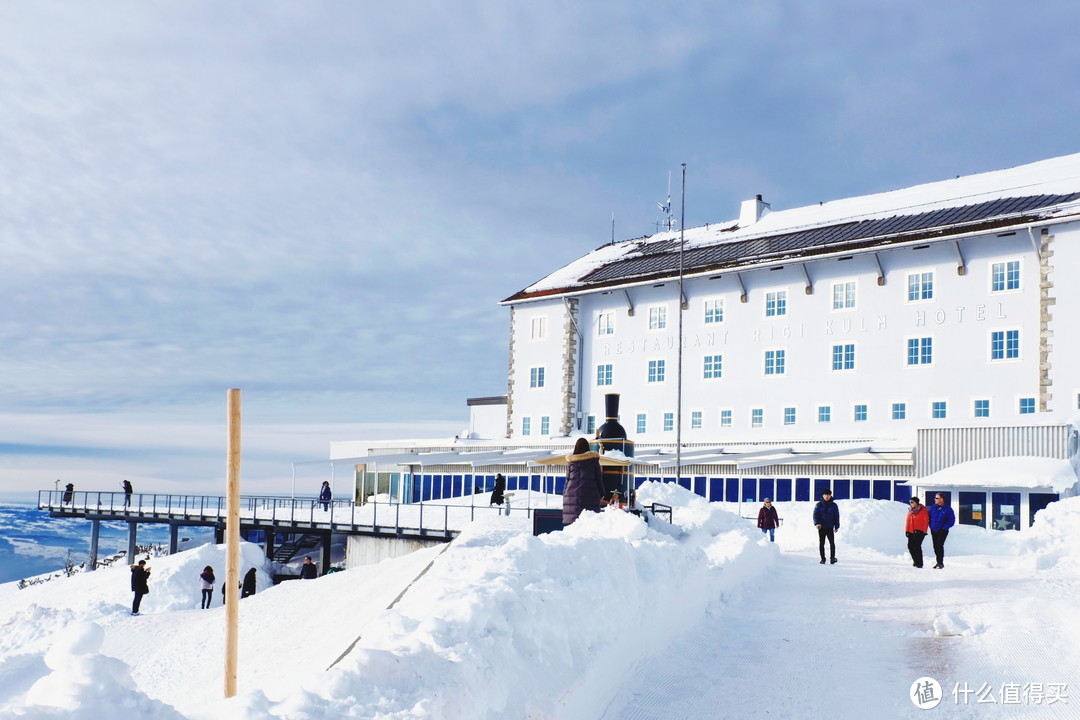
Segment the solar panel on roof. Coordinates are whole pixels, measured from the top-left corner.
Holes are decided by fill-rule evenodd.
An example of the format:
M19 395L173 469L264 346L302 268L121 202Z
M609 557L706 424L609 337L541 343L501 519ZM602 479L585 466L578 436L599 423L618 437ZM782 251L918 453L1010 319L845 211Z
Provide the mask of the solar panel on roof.
M692 248L683 253L683 264L685 271L768 257L783 253L828 247L856 241L887 237L924 230L953 226L1017 214L1075 200L1080 197L1080 193L1061 195L1046 195L1003 198L982 203L942 209L908 215L898 215L881 219L847 222L772 236L722 243L713 246ZM668 240L648 247L648 254L611 263L595 270L581 279L586 282L600 282L656 273L678 271L678 240Z

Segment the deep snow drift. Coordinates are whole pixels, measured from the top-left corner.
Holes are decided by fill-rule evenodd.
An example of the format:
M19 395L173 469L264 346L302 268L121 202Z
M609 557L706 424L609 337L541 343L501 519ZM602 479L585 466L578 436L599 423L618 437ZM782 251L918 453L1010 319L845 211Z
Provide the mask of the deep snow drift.
M867 500L842 501L837 566L819 566L810 504L779 503L784 523L772 544L731 505L707 502L674 485L647 483L638 497L674 505L674 527L614 511L586 515L564 531L533 538L527 520L496 515L470 525L455 542L375 565L269 588L260 549L245 544L243 565L260 568L259 594L241 601L239 696L223 701L224 611L199 609L198 573L207 564L224 569L224 548L207 546L152 561L151 590L138 617L130 617L129 572L113 567L21 590L9 583L0 587L0 717L284 718L542 718L791 717L795 718L920 717L908 688L923 675L939 680L951 717L994 709L1018 717L1078 717L1080 645L1075 598L1080 586L1080 498L1061 501L1041 512L1031 531L1006 533L959 526L948 538L946 570L914 569L906 558L902 503ZM953 690L996 682L994 707Z

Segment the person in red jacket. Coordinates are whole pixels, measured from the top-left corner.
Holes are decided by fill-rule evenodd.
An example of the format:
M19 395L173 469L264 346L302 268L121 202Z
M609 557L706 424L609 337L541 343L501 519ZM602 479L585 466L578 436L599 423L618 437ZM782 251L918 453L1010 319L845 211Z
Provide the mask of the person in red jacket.
M917 497L913 497L909 502L909 511L906 517L905 532L908 539L908 548L913 561L914 567L923 568L923 557L922 544L928 532L929 526L929 515L926 507L922 505Z

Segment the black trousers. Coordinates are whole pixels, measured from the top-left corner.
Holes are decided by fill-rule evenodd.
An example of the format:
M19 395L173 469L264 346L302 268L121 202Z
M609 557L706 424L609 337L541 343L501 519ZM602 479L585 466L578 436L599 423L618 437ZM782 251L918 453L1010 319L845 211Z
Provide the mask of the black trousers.
M916 567L923 567L923 556L922 543L927 534L920 531L915 531L908 534L908 548L912 558Z
M202 589L202 609L209 609L212 603L213 592L213 588L209 589Z
M138 613L141 603L141 601L145 593L140 591L135 590L134 593L134 598L132 608L132 613Z
M835 559L835 550L834 527L822 527L818 528L819 540L819 551L821 560L825 561L825 541L828 540L830 548L830 559Z
M945 530L931 531L932 541L937 565L943 566L944 554L944 547L946 539L949 533L949 529L943 529Z

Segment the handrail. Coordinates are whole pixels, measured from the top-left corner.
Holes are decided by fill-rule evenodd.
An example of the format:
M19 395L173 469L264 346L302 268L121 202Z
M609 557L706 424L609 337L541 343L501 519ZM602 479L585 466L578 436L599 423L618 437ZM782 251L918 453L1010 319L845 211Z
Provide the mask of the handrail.
M474 504L380 502L374 499L358 506L352 500L334 499L324 503L314 496L296 497L241 495L241 520L251 524L327 530L334 532L366 532L391 535L411 534L448 538L457 534L463 525L475 519L478 512L532 514L532 507L479 506ZM131 494L130 505L124 492L43 490L38 493L38 508L56 513L76 515L99 515L118 520L157 522L176 522L183 521L224 523L227 512L224 496L142 493ZM393 526L380 525L380 520L386 523L386 505L395 506Z

